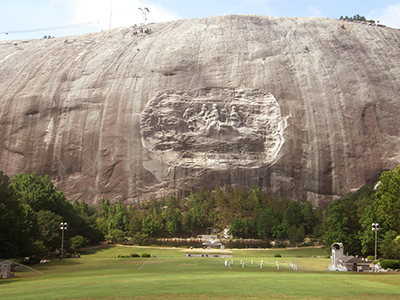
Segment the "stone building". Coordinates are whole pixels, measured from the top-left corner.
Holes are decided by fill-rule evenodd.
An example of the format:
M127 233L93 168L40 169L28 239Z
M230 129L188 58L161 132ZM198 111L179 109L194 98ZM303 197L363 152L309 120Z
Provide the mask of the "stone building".
M371 271L371 262L368 262L368 260L364 260L357 257L345 255L344 252L344 248L342 243L333 243L332 246L332 265L327 269L330 271Z

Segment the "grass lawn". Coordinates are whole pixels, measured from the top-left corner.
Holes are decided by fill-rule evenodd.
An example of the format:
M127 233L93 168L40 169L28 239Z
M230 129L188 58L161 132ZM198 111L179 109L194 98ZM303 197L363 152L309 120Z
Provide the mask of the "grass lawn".
M225 267L223 258L207 257L186 257L182 249L138 248L118 246L85 250L79 259L54 260L46 264L32 266L46 275L42 276L29 270L17 272L14 278L0 280L0 299L172 299L349 299L400 299L400 278L398 273L382 274L341 272L327 272L326 268L331 260L324 258L315 258L316 254L325 257L326 253L321 249L275 250L231 250L233 263L230 267ZM145 253L151 253L152 258L115 258L120 254L128 255L132 253ZM297 264L297 271L293 271L288 262ZM274 258L275 253L281 253L281 258ZM263 268L259 269L261 260L263 260ZM244 269L240 264L240 260L245 263ZM275 267L278 260L279 270Z

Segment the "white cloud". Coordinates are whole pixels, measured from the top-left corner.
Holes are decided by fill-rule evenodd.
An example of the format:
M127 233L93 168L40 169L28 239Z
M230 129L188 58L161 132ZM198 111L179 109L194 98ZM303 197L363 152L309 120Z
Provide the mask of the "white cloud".
M110 22L110 10L112 15L111 22L111 28L122 27L126 27L142 23L142 14L138 7L147 7L151 13L147 13L147 18L148 22L163 22L178 19L180 15L169 11L160 5L138 0L65 0L69 5L74 24L75 23L91 22L93 28L97 28L100 30L109 28Z
M322 16L322 12L313 6L311 5L309 5L308 9L308 13L309 13L311 17L320 17Z
M257 8L257 14L271 14L272 11L269 6L270 3L277 1L278 0L241 0L239 4L235 6L231 7L226 11L221 14L224 15L234 14L241 13L249 13L245 11L242 11L246 9L254 7Z
M388 7L381 9L372 11L367 17L367 19L372 19L377 21L379 20L381 24L385 25L389 27L398 28L400 28L400 4L396 4L398 5L389 5Z

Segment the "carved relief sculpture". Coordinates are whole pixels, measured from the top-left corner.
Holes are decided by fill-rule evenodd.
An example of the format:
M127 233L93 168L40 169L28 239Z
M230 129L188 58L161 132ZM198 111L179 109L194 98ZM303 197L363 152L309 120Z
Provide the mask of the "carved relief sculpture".
M273 95L267 92L256 90L212 88L182 91L168 91L160 93L149 102L142 115L141 124L142 143L148 151L149 160L155 163L146 162L143 166L151 171L152 167L157 161L167 165L169 169L178 166L184 167L221 169L234 168L249 168L272 165L279 157L279 152L284 142L284 136L285 122L281 115L280 108Z

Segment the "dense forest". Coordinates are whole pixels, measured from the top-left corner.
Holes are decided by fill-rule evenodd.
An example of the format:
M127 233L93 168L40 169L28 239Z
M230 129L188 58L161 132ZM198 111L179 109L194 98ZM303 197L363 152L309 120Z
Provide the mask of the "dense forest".
M379 255L388 258L400 259L400 221L398 217L400 210L400 166L394 170L382 173L380 186L376 191L372 186L364 186L354 193L350 193L341 199L334 201L324 210L314 207L310 202L300 203L285 197L269 197L256 186L250 189L227 186L212 189L202 188L193 192L187 197L177 198L173 195L159 199L154 197L146 201L139 202L136 206L126 206L120 201L112 203L107 199L102 199L98 209L76 200L71 203L51 182L49 176L37 176L33 174L18 174L12 180L0 171L0 258L18 258L35 255L39 256L60 248L61 240L60 222L67 222L68 228L65 232L66 249L71 253L89 244L96 244L105 240L121 243L125 242L127 237L136 244L141 244L144 240L160 237L194 237L199 234L204 234L208 228L212 228L216 234L229 227L232 238L244 238L276 241L282 245L304 245L306 240L310 245L314 242L325 243L328 251L332 242L343 242L346 252L356 255L369 255L374 253L375 237L371 227L371 223L379 223Z

